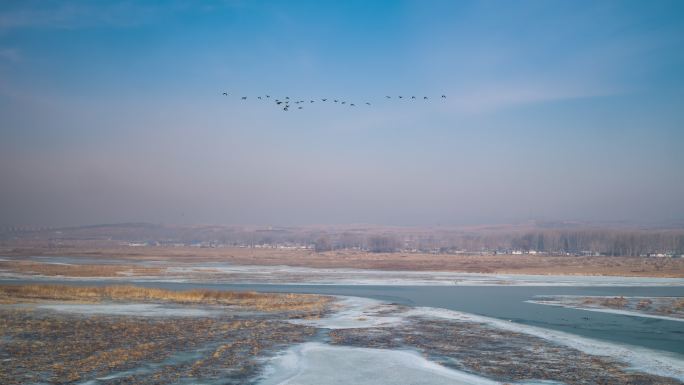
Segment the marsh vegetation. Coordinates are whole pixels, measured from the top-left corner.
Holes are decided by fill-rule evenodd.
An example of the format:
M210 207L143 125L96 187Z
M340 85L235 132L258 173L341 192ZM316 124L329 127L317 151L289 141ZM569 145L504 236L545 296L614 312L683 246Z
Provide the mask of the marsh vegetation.
M0 285L0 297L5 303L48 300L71 301L125 301L170 302L184 304L208 304L230 306L236 306L263 311L290 311L307 312L311 315L318 315L323 312L328 304L333 299L329 297L306 294L278 293L238 292L203 290L190 290L178 291L127 285L118 285L95 287L89 287L62 285L36 285Z
M587 310L611 312L621 312L626 314L639 315L647 317L666 317L669 319L684 320L684 298L680 297L656 297L602 296L577 296L566 295L562 296L539 296L534 300L529 302L547 305L570 307Z
M3 305L0 309L0 384L48 383L56 384L79 383L89 380L106 379L108 384L164 384L200 378L209 382L221 379L222 383L242 383L258 374L264 358L277 349L310 339L315 333L315 328L286 322L291 318L319 317L325 310L331 299L323 296L291 294L274 294L247 292L220 292L204 290L176 291L128 286L82 287L54 285L1 285L0 290ZM213 316L197 317L151 317L143 315L78 314L47 310L39 305L46 303L104 303L118 305L134 303L177 304L185 306L211 307Z
M408 322L388 328L379 327L338 329L331 332L331 343L336 345L388 349L406 349L417 350L432 361L454 369L477 374L508 383L543 380L573 385L591 385L595 384L612 385L636 384L643 385L671 385L683 383L675 379L635 371L613 358L587 354L576 349L523 333L493 327L477 322L469 322L414 316Z

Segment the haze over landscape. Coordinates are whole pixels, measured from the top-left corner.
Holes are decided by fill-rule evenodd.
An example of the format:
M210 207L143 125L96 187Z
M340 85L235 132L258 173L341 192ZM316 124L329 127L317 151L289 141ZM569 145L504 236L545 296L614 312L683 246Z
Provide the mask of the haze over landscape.
M396 2L241 2L63 2L9 1L0 3L0 224L61 226L125 222L290 225L368 223L387 225L452 225L523 222L529 219L643 223L681 223L684 218L684 129L684 26L681 1L562 2L524 1L512 4L468 1ZM339 98L358 102L356 108L320 103L287 113L255 98L266 94L306 99ZM396 99L398 95L431 95L429 102Z
M519 0L287 0L0 0L0 384L5 385L442 385L684 385L684 0Z

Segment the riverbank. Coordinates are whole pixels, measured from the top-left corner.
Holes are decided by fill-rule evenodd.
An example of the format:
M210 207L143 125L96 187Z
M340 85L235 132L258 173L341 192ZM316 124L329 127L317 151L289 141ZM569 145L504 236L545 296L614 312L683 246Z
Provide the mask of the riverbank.
M127 281L140 282L234 283L239 284L340 285L428 286L684 286L684 278L585 275L551 275L480 273L467 273L443 271L421 271L338 268L315 268L281 265L239 265L218 261L180 261L173 259L145 259L135 260L125 259L64 256L31 256L27 257L5 257L0 260L0 278L22 280L41 280L60 279L77 281L82 280L102 280L114 283Z

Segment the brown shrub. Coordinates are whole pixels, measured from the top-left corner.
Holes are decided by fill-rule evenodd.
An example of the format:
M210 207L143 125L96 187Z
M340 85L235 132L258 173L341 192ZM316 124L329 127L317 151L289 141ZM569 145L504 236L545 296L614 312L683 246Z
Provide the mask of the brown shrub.
M629 301L622 296L621 296L619 297L618 297L603 299L601 304L604 306L615 308L622 308L626 306L628 302Z

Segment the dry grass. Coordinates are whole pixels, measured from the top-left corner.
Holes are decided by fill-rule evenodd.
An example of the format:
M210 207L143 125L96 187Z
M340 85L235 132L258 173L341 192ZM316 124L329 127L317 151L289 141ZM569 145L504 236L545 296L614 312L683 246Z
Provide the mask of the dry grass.
M582 305L598 308L608 308L634 310L642 312L643 314L664 315L679 318L684 318L684 298L678 297L664 297L642 298L626 297L621 296L608 298L596 297L583 297L577 301Z
M54 264L24 261L0 261L0 269L16 273L32 275L55 276L80 277L115 277L124 275L131 276L142 276L159 275L163 270L155 267L143 267L131 265L96 265L82 264L74 265Z
M200 290L178 291L122 285L95 287L32 284L28 285L0 284L0 303L30 303L46 301L113 302L144 302L184 304L188 306L205 305L236 306L249 312L219 312L215 317L186 317L178 318L115 316L87 316L63 314L24 307L0 307L0 384L15 385L29 383L69 384L88 380L155 362L171 359L174 353L193 352L201 357L192 361L171 361L142 373L130 373L115 381L116 383L158 385L194 378L219 379L231 384L240 384L257 373L261 357L276 347L304 341L314 333L314 328L285 322L290 317L318 317L325 311L333 298L315 295Z
M283 322L282 313L276 313L272 319L238 320L227 318L142 318L97 316L89 317L71 316L58 313L45 313L20 309L0 309L0 337L3 341L0 351L0 385L14 385L36 383L69 384L91 380L129 369L144 367L145 363L160 363L180 352L197 352L202 357L197 361L169 361L144 373L131 373L110 382L119 384L158 385L178 382L182 379L202 378L216 380L221 379L223 383L238 384L253 376L258 369L259 362L253 353L305 340L314 332L313 328Z
M30 285L0 285L0 296L5 302L12 301L21 302L30 300L93 301L160 301L187 304L212 304L238 306L263 311L303 311L311 313L322 313L333 298L316 295L283 293L233 292L226 291L198 290L177 291L154 288L148 288L129 285L117 285L97 287L89 287L58 285L44 285L32 284Z
M684 318L684 314L681 313L684 312L684 298L680 298L678 299L674 299L670 302L665 304L660 305L656 310L659 313L667 315L674 316L680 318Z
M603 299L599 302L602 306L614 308L623 308L628 304L628 300L622 296L618 297L608 298Z
M673 304L673 309L677 311L684 311L684 298L680 299L677 299Z
M653 302L652 300L648 299L642 299L637 303L636 308L638 310L646 310L650 308Z

